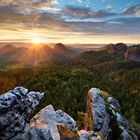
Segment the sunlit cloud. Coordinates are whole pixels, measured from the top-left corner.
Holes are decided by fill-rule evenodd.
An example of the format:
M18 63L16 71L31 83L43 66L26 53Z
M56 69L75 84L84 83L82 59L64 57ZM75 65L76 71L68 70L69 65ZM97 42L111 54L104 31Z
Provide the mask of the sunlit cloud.
M25 1L17 0L0 0L0 33L1 31L0 37L0 41L24 41L29 42L36 38L40 38L45 42L55 42L76 43L88 43L109 42L110 40L115 42L120 41L130 42L131 38L135 42L140 42L140 14L139 3L132 5L126 3L126 6L120 14L114 10L115 6L115 3L107 1L100 0L100 2L95 5L95 1L91 0L71 0L67 1L61 0L23 0ZM120 7L118 6L116 9Z
M23 0L6 0L6 1L4 0L0 0L0 6L7 6L11 8L16 9L14 10L18 13L27 14L29 14L33 12L40 12L38 11L44 7L52 7L58 4L58 1L56 0L27 0L21 1Z
M124 14L133 14L140 17L140 4L137 4L137 5L127 8L126 7L123 11Z

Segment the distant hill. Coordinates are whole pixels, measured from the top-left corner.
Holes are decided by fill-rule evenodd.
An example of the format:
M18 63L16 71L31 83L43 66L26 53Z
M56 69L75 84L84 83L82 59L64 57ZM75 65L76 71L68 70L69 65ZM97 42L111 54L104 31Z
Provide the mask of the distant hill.
M65 62L69 60L76 55L76 54L63 45L64 44L59 43L57 44L56 44L54 48L51 48L46 45L41 46L43 45L38 46L36 45L29 46L28 48L22 47L15 47L14 45L10 44L8 44L0 48L0 64L8 64L15 63L13 64L21 63L25 65L33 65L46 64L44 65L51 64L55 64Z
M20 56L21 60L25 62L26 64L30 62L30 65L40 63L45 67L30 68L21 68L13 69L9 66L5 68L5 66L1 66L0 77L0 93L4 93L10 90L17 85L29 88L32 91L40 91L44 93L44 97L37 109L37 112L48 104L52 104L57 109L61 108L62 109L76 119L80 128L84 123L80 124L81 116L83 116L84 120L87 120L83 115L86 109L85 106L85 97L87 90L94 86L95 87L100 88L106 91L116 98L120 102L122 114L128 119L130 123L134 125L134 129L138 132L140 132L140 112L140 83L140 61L128 60L124 59L124 54L118 53L108 53L106 50L102 51L86 51L75 57L71 59L63 55L59 52L52 48L48 47L48 45L44 45L44 46L36 48L32 45L25 53ZM139 51L135 50L134 46L129 46L126 51L129 50L129 54L138 54L139 56ZM59 64L61 60L67 59L66 58L70 59L63 65L54 65L55 63ZM53 65L49 67L46 67L43 65L49 63L54 57ZM61 49L65 51L65 47L63 45ZM13 51L10 51L9 55L13 54ZM106 96L107 94L103 92L102 94ZM114 122L117 118L112 118ZM110 125L112 126L112 122Z
M5 45L4 47L0 48L0 63L4 64L7 63L5 64L10 63L16 63L20 61L19 57L20 59L20 55L21 57L27 50L28 49L23 47L17 48L11 44L7 44L9 45Z
M137 46L133 46L129 47L125 53L125 60L131 60L140 61L140 45L135 45Z
M117 61L119 58L119 60L121 59L122 61L123 57L121 55L117 54L112 54L108 53L105 51L86 51L82 53L78 56L73 59L70 63L71 66L86 66L91 67L95 64L106 63L110 62L114 60Z
M131 46L128 47L126 44L121 43L105 45L104 47L86 48L86 49L80 48L74 48L70 45L66 46L65 45L61 43L57 43L52 46L43 44L39 45L35 45L27 44L30 46L22 47L15 47L15 45L10 44L4 45L4 46L0 48L0 64L21 64L25 66L31 66L46 65L50 65L64 63L68 61L70 61L70 65L72 66L83 65L89 65L97 64L101 62L103 63L112 61L113 60L123 59L128 60L134 60L139 61L140 57L139 52L139 45ZM87 49L88 51L84 51ZM72 58L77 57L74 59ZM25 46L25 44L22 45ZM108 52L106 53L103 52Z
M125 52L127 49L127 45L123 43L119 43L115 44L110 44L103 47L107 50L108 53L117 53L121 54L125 53Z
M72 55L72 52L68 49L61 43L59 43L54 46L54 50L64 55L68 55L68 56Z

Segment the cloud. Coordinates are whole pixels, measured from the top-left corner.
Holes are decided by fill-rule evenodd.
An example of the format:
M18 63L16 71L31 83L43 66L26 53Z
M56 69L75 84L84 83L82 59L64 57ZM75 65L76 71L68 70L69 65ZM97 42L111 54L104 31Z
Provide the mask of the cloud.
M122 19L117 18L104 21L103 18L107 18L116 16L116 14L114 13L109 13L105 11L101 10L97 11L92 10L89 8L76 7L72 6L68 6L63 9L59 9L62 11L58 11L54 13L51 13L47 11L45 12L38 12L40 13L32 12L27 14L19 13L15 10L15 5L11 5L10 7L6 5L4 6L0 6L0 23L1 29L16 30L20 29L29 31L33 29L38 29L43 30L47 32L57 32L57 34L61 32L62 33L67 32L91 34L126 34L131 33L132 35L135 31L136 33L140 32L139 27L140 29L140 20L139 18L133 19L135 18L128 19L120 18ZM88 19L100 19L95 22L94 20L89 21ZM69 21L66 19L70 19ZM76 19L80 19L79 21ZM122 29L123 26L123 31Z
M40 5L45 5L43 4L48 5L51 6L49 5L54 5L58 4L58 1L56 0L23 0L25 1L17 0L5 0L7 1L3 0L0 0L0 5L24 5L22 6L27 5L27 6L31 5L35 6Z
M70 17L71 18L85 19L88 18L86 19L91 18L103 18L112 16L116 15L115 13L111 13L110 11L110 13L102 10L91 10L90 8L82 7L77 7L69 5L67 6L63 9L62 10L61 12L66 16Z
M125 18L117 18L112 20L108 20L108 22L112 23L110 22L119 23L117 24L112 24L109 28L113 31L110 31L115 33L127 35L129 34L132 35L136 34L139 35L140 31L140 18L138 17L129 17Z
M3 6L14 7L15 11L19 13L28 14L32 12L37 12L43 7L52 7L57 5L58 3L58 1L56 0L0 0L0 6Z
M126 7L123 11L123 14L130 14L138 16L140 16L140 4L134 6L127 8Z
M113 8L112 5L108 5L107 4L106 9L111 10Z
M45 39L46 34L48 38L58 38L64 35L64 39L71 35L74 36L78 34L88 36L96 36L101 35L105 36L108 35L121 34L125 35L130 34L139 34L140 30L140 18L129 18L124 15L130 13L135 13L135 10L125 9L122 19L116 13L108 12L109 10L106 9L102 10L94 10L88 7L82 6L84 0L73 0L79 2L78 7L74 5L69 5L62 8L58 5L58 1L54 0L23 0L25 1L17 0L0 0L0 23L1 31L4 30L4 33L7 34L7 32L14 32L15 36L19 34L22 39L22 32L27 39L26 34L29 34L29 37L35 33L41 35L42 33ZM108 5L108 9L111 9L111 6ZM79 3L82 2L82 5ZM11 34L10 38L13 35Z

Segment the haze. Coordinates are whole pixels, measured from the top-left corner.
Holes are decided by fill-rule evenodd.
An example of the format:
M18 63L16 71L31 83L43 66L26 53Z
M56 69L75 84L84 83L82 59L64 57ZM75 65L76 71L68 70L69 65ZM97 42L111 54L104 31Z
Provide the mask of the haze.
M0 42L32 42L36 39L37 40L41 40L41 42L52 43L61 42L67 44L75 43L86 44L102 44L122 42L127 43L140 43L140 1L138 0L91 0L29 0L23 0L25 1L17 0L0 0Z

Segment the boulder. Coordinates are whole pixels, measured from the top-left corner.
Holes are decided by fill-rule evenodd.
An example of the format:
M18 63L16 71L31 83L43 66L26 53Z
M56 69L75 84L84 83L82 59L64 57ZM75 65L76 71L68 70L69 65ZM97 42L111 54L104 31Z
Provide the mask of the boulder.
M73 118L61 110L59 110L55 111L52 105L49 105L43 109L32 118L30 122L31 131L30 132L30 133L32 137L36 136L34 135L38 130L40 131L42 135L42 139L46 140L46 134L54 140L58 140L62 139L61 137L65 138L68 137L70 138L71 136L66 135L66 132L68 132L72 134L77 138L79 136L73 132L77 130L76 125L76 123ZM39 140L41 140L39 135L39 137L36 138ZM35 139L34 137L33 139Z
M36 107L43 96L43 93L37 92L31 91L33 92L28 92L28 90L22 87L17 87L12 90L0 96L0 140L8 140L6 139L15 140L90 140L88 139L95 140L119 140L117 139L126 140L138 140L138 139L130 125L125 117L121 114L121 110L120 105L118 101L112 97L107 97L109 95L99 89L95 88L90 89L86 98L87 100L87 114L84 112L83 116L87 115L84 123L87 123L85 128L88 130L79 130L77 133L77 126L75 120L70 116L66 113L61 110L57 110L55 111L52 105L48 105L39 112L30 120L30 117Z
M95 88L91 88L93 89L90 89L86 98L87 102L87 110L86 108L88 115L88 117L92 120L94 120L94 126L93 126L96 131L101 130L102 127L104 122L105 117L107 113L106 111L106 107L104 99L100 96L100 90Z
M33 111L39 103L39 102L43 96L43 93L37 92L28 92L28 90L22 87L17 87L12 90L0 96L0 139L5 140L10 139L14 137L20 133L28 131L29 127L28 128L28 123L31 115L33 112Z
M122 115L120 111L121 111L120 105L118 101L112 97L104 97L101 90L96 88L93 88L89 90L86 100L87 98L87 112L88 116L93 122L93 126L91 130L100 133L102 138L106 140L119 140L117 139L126 140L132 139L136 140L138 139L133 130L130 126L126 118Z

